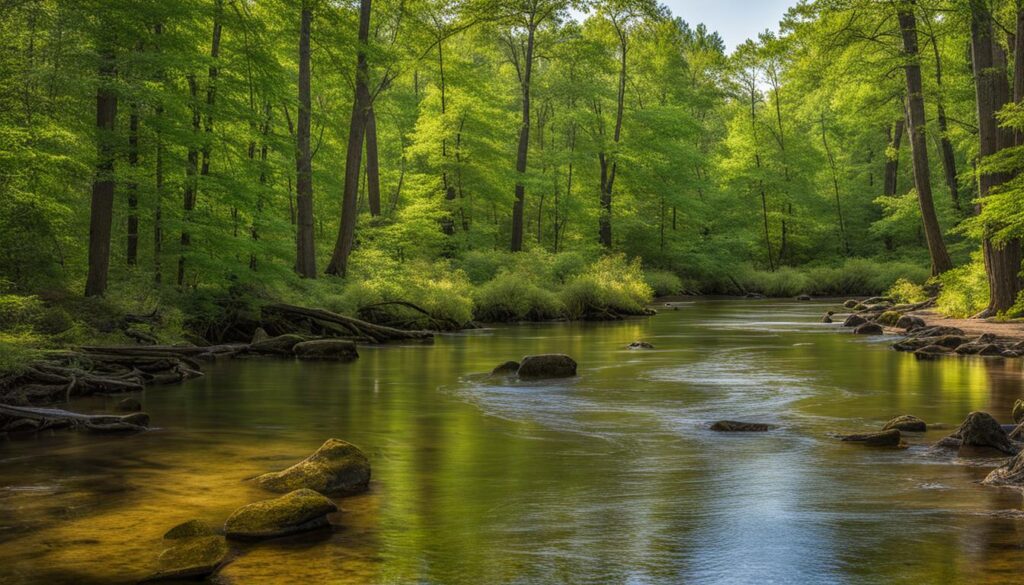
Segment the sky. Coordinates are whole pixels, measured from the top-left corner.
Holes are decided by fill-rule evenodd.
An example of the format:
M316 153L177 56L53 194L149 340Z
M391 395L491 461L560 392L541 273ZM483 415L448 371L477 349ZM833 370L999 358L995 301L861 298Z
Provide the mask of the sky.
M796 0L660 0L671 9L674 14L692 25L703 23L711 30L719 32L730 51L749 38L754 38L765 29L777 30L779 23L789 6L794 5Z

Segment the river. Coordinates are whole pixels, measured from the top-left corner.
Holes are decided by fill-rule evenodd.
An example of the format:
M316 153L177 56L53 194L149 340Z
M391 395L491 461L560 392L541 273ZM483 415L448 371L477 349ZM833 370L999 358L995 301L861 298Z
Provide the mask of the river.
M94 584L134 582L154 569L163 531L193 517L218 525L237 507L268 496L244 479L292 464L333 436L363 447L374 466L370 492L342 500L334 530L244 546L214 580L223 583L421 583L425 584L658 583L1003 583L1024 574L1024 521L1020 492L978 485L994 461L963 461L933 454L927 448L949 430L909 437L909 449L879 450L839 442L830 433L875 430L892 416L906 413L953 426L972 410L986 410L1006 423L1014 400L1024 395L1021 361L977 358L921 362L889 348L890 338L860 338L817 323L825 303L696 300L647 318L600 324L557 323L500 327L439 337L434 345L363 347L355 364L330 364L252 359L212 363L205 377L180 386L150 388L141 397L155 430L132 436L111 437L64 432L0 443L0 583ZM489 379L485 373L502 361L547 351L571 354L580 364L580 377L561 383L517 383ZM782 427L767 434L716 434L705 427L718 418L766 422ZM118 398L95 398L72 403L72 409L103 410ZM627 351L624 346L638 339L656 344L653 351Z

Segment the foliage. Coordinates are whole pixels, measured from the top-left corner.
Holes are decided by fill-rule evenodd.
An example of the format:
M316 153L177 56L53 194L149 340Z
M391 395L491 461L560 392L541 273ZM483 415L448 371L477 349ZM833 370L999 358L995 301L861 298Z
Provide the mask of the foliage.
M659 297L674 295L682 293L684 289L683 281L679 276L669 271L652 269L649 269L644 271L644 280L653 292L654 296Z
M954 317L963 318L969 318L979 313L988 305L989 299L988 283L984 263L979 257L970 263L954 269L940 276L939 281L942 287L937 304L937 309L944 314Z
M929 296L923 285L916 284L902 277L894 283L884 294L898 303L919 303L927 300Z

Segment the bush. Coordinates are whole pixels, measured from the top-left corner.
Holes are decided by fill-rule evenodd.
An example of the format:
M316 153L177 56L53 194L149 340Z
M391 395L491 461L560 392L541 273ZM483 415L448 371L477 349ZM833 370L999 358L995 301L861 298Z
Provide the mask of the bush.
M919 303L929 299L928 295L923 286L915 284L906 279L902 278L886 291L885 295L898 303Z
M487 251L471 251L466 253L461 261L461 267L473 284L479 285L494 279L503 267L507 267L510 263L509 253L491 250Z
M560 291L560 296L568 317L574 319L600 317L610 313L633 315L643 313L647 304L652 300L653 294L651 288L644 279L642 267L639 259L628 262L623 254L604 257L589 267L585 273L575 278Z
M538 286L524 275L505 271L478 288L474 297L476 319L485 322L541 321L558 318L563 314L563 308L555 294Z
M973 261L967 265L950 270L938 277L942 287L937 303L937 309L943 314L953 317L966 318L975 315L986 308L990 302L987 276L983 260L976 256Z
M668 271L651 269L644 272L644 277L645 281L652 290L655 296L660 297L680 294L684 289L682 279L674 273Z
M788 267L783 267L773 272L753 271L743 275L740 282L745 289L749 292L759 293L769 297L792 297L810 292L811 283L807 276L796 269Z
M44 313L43 302L37 296L25 296L13 294L1 294L0 299L0 329L9 330L20 330L31 329L33 325Z

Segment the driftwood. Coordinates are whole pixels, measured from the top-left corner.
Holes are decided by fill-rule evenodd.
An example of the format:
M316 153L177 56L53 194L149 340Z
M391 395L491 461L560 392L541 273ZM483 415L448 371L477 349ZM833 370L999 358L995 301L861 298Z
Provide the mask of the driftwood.
M4 432L37 432L41 430L72 427L101 432L141 431L146 429L149 417L141 412L126 416L104 415L89 415L51 408L40 408L0 405L0 429Z
M415 318L404 319L387 309L396 307L408 310L415 314L421 315L428 321L430 330L437 331L458 331L464 329L464 325L450 318L435 316L425 309L411 302L397 300L371 304L358 308L357 315L360 319L375 324L406 330L413 329L419 320Z
M262 313L267 330L276 335L306 331L326 334L327 336L371 343L383 343L399 341L433 340L433 333L426 331L407 331L395 328L371 323L321 309L314 309L282 304L263 306Z

